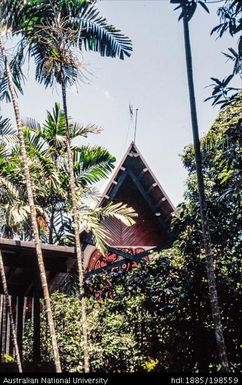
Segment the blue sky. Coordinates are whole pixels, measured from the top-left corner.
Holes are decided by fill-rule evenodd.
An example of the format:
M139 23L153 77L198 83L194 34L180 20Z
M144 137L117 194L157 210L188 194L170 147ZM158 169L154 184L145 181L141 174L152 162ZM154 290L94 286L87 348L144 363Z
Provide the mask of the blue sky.
M83 124L94 123L104 128L102 133L88 138L82 142L104 146L119 159L133 138L133 125L129 126L129 103L139 110L136 144L172 201L176 206L182 199L186 174L179 157L184 147L192 141L185 63L182 24L177 22L178 13L173 11L173 7L167 0L103 0L98 2L97 6L110 23L121 29L133 41L133 53L131 58L124 60L101 58L98 54L82 53L83 71L88 78L68 91L69 115ZM210 4L210 15L199 9L190 24L193 54L194 70L200 133L206 133L219 111L203 101L211 92L205 87L210 84L210 76L223 77L229 73L231 66L222 54L227 48L235 45L236 41L228 36L216 40L216 36L210 37L210 30L219 23L216 14L217 4ZM43 123L45 117L45 111L52 108L55 101L62 101L59 88L46 90L34 82L33 69L31 63L24 95L20 100L22 117L30 116ZM4 116L13 117L11 106L1 104L1 112Z

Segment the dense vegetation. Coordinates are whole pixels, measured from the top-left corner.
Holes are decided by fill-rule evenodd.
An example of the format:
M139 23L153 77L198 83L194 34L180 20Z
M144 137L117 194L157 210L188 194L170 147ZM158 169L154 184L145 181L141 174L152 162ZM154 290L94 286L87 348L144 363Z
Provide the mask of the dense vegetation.
M35 196L40 237L41 241L53 244L73 244L74 238L74 232L70 212L71 205L70 194L68 189L69 177L65 153L65 132L64 115L58 103L54 105L53 110L48 112L43 127L31 118L24 119L24 135L30 167L33 184L35 188ZM0 236L10 238L18 238L22 240L32 240L33 236L31 228L30 214L28 206L23 173L23 164L21 160L20 151L16 132L11 126L9 120L3 119L0 122L0 133L2 140L0 146L0 178L1 182L0 193ZM90 205L90 200L98 200L98 191L92 187L93 183L100 181L107 176L113 167L115 159L107 150L98 146L78 145L77 141L73 146L73 156L76 184L78 188L78 203L80 210L80 222L85 224L86 229L91 229L96 235L96 239L102 248L104 234L98 223L100 222L99 217L117 213L122 214L128 213L124 206L109 206L109 214L108 209L95 211ZM72 141L86 136L91 133L96 134L101 130L95 125L84 126L69 119L71 137Z
M177 239L173 247L160 255L154 255L150 261L127 273L114 273L110 275L94 276L86 281L86 299L88 311L91 370L116 372L129 371L198 371L202 372L217 371L221 369L217 355L207 287L206 267L204 255L200 253L202 240L194 162L193 146L188 146L183 156L183 162L189 173L186 188L185 201L178 208L178 213L173 224ZM218 293L226 344L231 372L241 370L241 355L240 326L242 322L241 304L241 234L238 223L241 219L240 201L241 172L240 168L241 156L239 144L241 139L241 117L242 107L240 103L233 102L230 106L222 110L209 132L202 140L202 150L205 162L205 178L209 209L209 223L211 231ZM65 292L55 293L52 297L56 322L59 345L64 368L69 371L82 371L81 351L80 347L81 339L78 329L77 299L75 295L75 280L71 277L69 286L65 284ZM50 349L49 341L43 323L42 340L42 355L46 358ZM26 358L31 351L30 329L26 338Z
M55 0L1 1L0 5L0 100L12 102L16 124L14 130L8 119L0 116L0 237L34 240L44 299L42 317L42 358L54 361L56 371L97 371L178 371L239 370L241 346L239 342L241 287L241 191L241 96L231 84L232 79L241 73L242 38L238 39L238 50L230 48L225 56L233 62L233 72L221 81L213 76L214 88L210 100L225 107L207 135L200 142L193 80L192 57L189 23L199 4L208 12L205 0L171 0L181 11L179 18L183 20L184 37L194 145L184 150L183 163L189 174L184 201L179 207L173 226L176 242L166 254L153 256L151 261L125 274L113 274L106 276L95 276L84 283L83 256L80 237L80 226L93 233L97 247L103 252L108 235L101 223L105 216L116 216L128 225L132 225L135 214L132 209L120 204L94 209L85 203L90 199L99 199L92 185L106 177L113 167L114 158L103 148L77 145L74 140L100 131L96 126L83 127L69 118L67 91L82 75L79 57L83 51L93 51L105 56L122 59L131 56L132 42L98 13L95 0ZM63 108L56 104L52 112L48 112L43 127L32 119L22 120L17 93L23 93L24 65L26 57L32 57L35 67L35 79L46 87L60 86ZM50 299L42 253L41 242L76 245L78 277ZM224 0L218 10L220 24L212 30L221 37L227 31L234 37L241 31L241 3L237 0ZM25 330L25 361L31 357L31 320ZM12 334L19 371L22 371L11 307L9 303ZM8 51L6 42L9 35L19 40L14 53ZM1 281L7 283L2 256L0 249ZM9 299L7 284L4 288L5 297ZM215 283L214 269L217 279Z

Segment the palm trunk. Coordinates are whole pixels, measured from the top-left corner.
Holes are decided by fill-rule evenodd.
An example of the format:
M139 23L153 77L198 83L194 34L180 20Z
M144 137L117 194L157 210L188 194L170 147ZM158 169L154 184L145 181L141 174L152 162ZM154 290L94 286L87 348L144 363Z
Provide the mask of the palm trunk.
M83 258L83 254L80 241L80 233L79 220L77 200L75 188L75 181L73 160L71 146L69 127L67 106L66 93L66 87L64 79L62 81L62 88L63 106L65 118L66 134L66 142L67 154L68 168L70 180L70 185L72 204L72 211L74 226L76 251L78 272L79 284L79 291L81 311L81 315L83 339L84 370L85 374L90 371L89 362L88 334L88 325L86 311L86 306L84 292L84 273Z
M50 222L49 227L49 244L53 244L53 235L54 219L54 209L52 205L51 208Z
M19 373L23 373L19 349L17 340L17 336L15 326L10 299L8 291L7 282L4 267L3 260L1 250L0 251L0 273L3 290L7 306L8 313L9 315L12 338L15 351L17 365Z
M193 136L195 155L198 190L199 196L200 212L202 227L203 241L206 259L207 279L208 281L209 295L211 307L211 311L214 324L216 341L218 353L223 371L228 373L229 367L225 343L224 338L217 292L216 282L210 236L210 232L207 217L207 210L204 185L204 182L202 170L202 159L200 145L195 97L192 61L188 19L186 13L186 8L183 3L183 10L184 14L183 18L184 36L188 84L189 92L191 116Z
M39 236L38 227L36 216L36 210L34 202L33 193L30 174L28 158L25 145L23 133L23 128L20 116L20 112L17 97L10 67L8 61L6 52L1 40L0 38L0 49L4 63L10 92L15 115L17 129L21 152L21 155L24 168L24 174L30 210L32 227L39 269L41 282L44 298L48 322L50 333L53 352L56 372L61 372L61 367L59 354L56 335L54 322L52 313L50 300L47 280L44 263L40 240Z

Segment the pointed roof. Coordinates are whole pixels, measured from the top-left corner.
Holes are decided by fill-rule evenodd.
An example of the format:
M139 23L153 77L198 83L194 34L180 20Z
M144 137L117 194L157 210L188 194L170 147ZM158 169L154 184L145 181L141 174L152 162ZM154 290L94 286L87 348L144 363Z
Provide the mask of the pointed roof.
M132 142L120 162L115 169L110 178L105 188L98 206L104 206L110 202L123 202L134 208L138 214L137 224L128 228L120 224L115 224L115 220L109 220L105 221L105 225L109 228L113 236L113 242L116 246L128 244L133 245L143 245L147 242L147 246L153 243L158 245L158 240L163 241L166 239L169 232L170 223L172 215L175 211L175 208L148 165L141 154L134 142ZM138 231L141 235L137 236ZM153 232L153 236L149 235Z
M121 160L112 173L111 176L102 193L102 198L99 202L98 206L103 206L107 202L111 195L113 196L112 192L115 186L120 183L121 176L127 167L134 172L143 185L149 185L149 194L154 201L156 205L157 209L161 209L161 211L166 211L171 213L176 211L174 206L145 160L134 142L131 142L127 150L121 159ZM130 168L130 158L134 159L132 166ZM159 194L160 199L156 200Z

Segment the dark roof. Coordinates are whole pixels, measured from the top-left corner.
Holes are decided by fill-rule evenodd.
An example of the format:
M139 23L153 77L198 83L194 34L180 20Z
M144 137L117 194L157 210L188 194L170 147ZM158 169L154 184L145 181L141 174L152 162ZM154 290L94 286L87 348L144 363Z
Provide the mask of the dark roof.
M33 242L25 242L16 240L0 238L0 249L2 253L8 285L9 294L14 295L32 296L35 288L40 284L35 280L39 278L37 260L35 250L35 246ZM47 244L42 244L43 255L50 291L55 288L59 280L62 280L63 275L65 274L75 258L75 247L59 246ZM0 293L4 292L3 291L0 283Z
M159 182L146 162L134 142L132 142L126 152L122 159L118 165L115 169L102 195L102 200L100 201L99 206L103 206L110 198L112 199L117 192L124 180L127 175L125 171L133 176L141 185L144 191L149 197L156 209L157 213L161 213L165 218L166 220L169 219L173 212L175 212L175 208Z
M138 215L135 225L128 227L113 219L105 220L104 224L111 233L112 240L111 244L117 246L127 245L131 246L134 245L139 246L143 245L150 246L155 246L167 240L167 236L169 232L170 222L175 209L167 195L142 156L136 145L132 142L121 161L115 169L102 195L102 198L98 206L104 206L110 202L122 202L134 208Z

